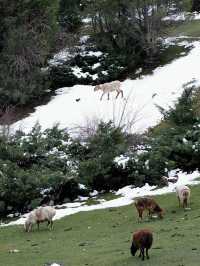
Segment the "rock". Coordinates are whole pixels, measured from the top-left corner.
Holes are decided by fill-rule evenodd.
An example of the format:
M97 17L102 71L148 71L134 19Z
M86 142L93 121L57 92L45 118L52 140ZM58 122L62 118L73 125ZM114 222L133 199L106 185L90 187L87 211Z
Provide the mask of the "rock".
M82 242L78 244L80 245L78 246L84 246L88 244L86 242Z
M70 228L65 228L64 231L71 231L72 229L72 227L68 227Z
M64 264L56 263L58 262L54 262L52 263L45 263L44 266L64 266Z
M10 252L8 253L16 253L21 252L17 249L13 249L8 251Z
M113 212L113 211L117 211L117 210L113 208L109 208L108 211Z

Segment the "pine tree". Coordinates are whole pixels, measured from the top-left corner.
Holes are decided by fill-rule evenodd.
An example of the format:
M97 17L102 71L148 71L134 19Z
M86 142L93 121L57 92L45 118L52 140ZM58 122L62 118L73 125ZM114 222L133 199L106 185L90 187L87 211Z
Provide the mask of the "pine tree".
M198 0L193 0L192 3L192 11L195 11L200 12L200 1Z
M81 24L81 14L80 16L81 10L81 0L62 0L60 1L59 12L59 21L61 25L65 30L69 31L73 31L77 29Z
M0 101L1 107L6 105L15 104L13 105L25 104L36 98L36 99L41 96L48 85L45 74L41 69L44 66L49 54L53 41L54 34L56 30L57 24L56 25L59 0L24 0L16 1L12 0L8 2L5 0L0 0L0 54L1 58L0 65Z

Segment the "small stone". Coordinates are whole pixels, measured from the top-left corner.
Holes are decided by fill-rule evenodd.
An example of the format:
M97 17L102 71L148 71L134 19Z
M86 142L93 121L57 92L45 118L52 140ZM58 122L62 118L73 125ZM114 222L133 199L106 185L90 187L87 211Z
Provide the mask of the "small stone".
M71 227L64 229L64 231L71 231L72 229L72 227Z
M18 253L20 251L17 249L12 249L14 250L9 250L9 253Z

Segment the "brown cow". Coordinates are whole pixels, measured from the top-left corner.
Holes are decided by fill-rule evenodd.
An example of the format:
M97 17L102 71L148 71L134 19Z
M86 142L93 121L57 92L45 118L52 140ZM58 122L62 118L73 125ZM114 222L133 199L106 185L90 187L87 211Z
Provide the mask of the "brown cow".
M143 256L142 257L142 259L143 261L145 256L144 253L146 248L146 256L148 260L149 258L148 250L151 248L153 241L153 235L151 231L147 229L143 229L138 231L133 234L132 244L130 250L132 255L135 256L135 254L139 248L140 252L139 257Z
M164 211L156 202L153 198L143 197L145 198L139 198L135 201L135 205L139 215L139 217L142 221L142 217L144 210L148 210L149 214L149 217L152 217L152 214L157 214L162 220L164 212Z

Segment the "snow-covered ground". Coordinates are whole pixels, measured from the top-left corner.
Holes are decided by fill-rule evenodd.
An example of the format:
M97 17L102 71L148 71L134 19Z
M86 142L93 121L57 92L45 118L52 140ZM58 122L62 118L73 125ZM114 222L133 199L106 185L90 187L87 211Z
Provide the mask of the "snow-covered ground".
M163 21L184 21L188 19L189 20L200 20L200 13L196 12L191 13L189 12L179 12L181 13L176 13L165 17L164 16Z
M77 213L83 211L89 211L117 207L123 206L131 204L134 200L134 198L149 195L147 196L159 195L174 192L177 185L187 184L190 185L195 185L200 183L196 178L200 177L200 173L196 171L191 174L179 173L178 176L178 182L174 184L169 182L169 186L164 187L156 189L156 186L151 186L147 184L141 188L137 187L135 188L131 186L127 186L119 190L115 194L121 197L109 201L101 200L99 204L87 206L85 201L80 202L68 203L62 205L56 206L58 207L56 215L54 220L57 220L69 215ZM28 214L27 214L15 221L11 222L7 224L1 224L1 226L16 225L20 225L24 223Z
M200 41L192 41L193 49L186 55L164 66L156 68L152 74L143 76L134 80L126 79L122 84L122 88L124 92L124 98L115 99L115 91L108 102L106 94L100 102L101 91L94 92L94 86L77 85L72 87L68 87L57 90L56 94L48 104L35 108L35 112L31 114L26 118L12 125L13 130L20 129L26 132L30 131L36 122L40 123L43 129L51 127L56 123L59 123L61 128L67 128L72 129L80 126L85 127L89 122L102 120L106 121L113 120L115 124L121 126L126 124L132 132L144 131L149 127L157 124L161 120L161 115L156 105L167 108L174 103L181 94L183 90L183 85L191 81L199 85L200 83ZM180 45L187 45L186 41L180 43ZM169 41L173 43L174 40Z

